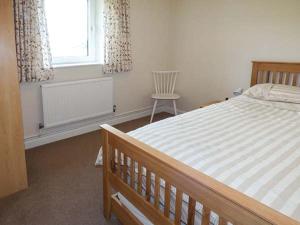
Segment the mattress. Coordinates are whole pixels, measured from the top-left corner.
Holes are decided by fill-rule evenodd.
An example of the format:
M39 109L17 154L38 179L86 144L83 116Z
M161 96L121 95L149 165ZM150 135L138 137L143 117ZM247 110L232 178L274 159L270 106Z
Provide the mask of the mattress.
M245 96L241 96L228 101L186 113L151 124L128 133L131 136L147 144L195 169L223 183L300 222L300 104L269 102L253 99Z

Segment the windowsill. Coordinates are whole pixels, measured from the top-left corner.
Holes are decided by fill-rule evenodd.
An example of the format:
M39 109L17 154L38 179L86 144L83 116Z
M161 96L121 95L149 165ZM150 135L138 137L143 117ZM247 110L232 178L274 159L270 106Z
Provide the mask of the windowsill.
M65 68L74 67L89 66L99 65L99 66L103 65L99 62L88 62L86 63L82 63L66 64L55 64L54 63L53 68Z

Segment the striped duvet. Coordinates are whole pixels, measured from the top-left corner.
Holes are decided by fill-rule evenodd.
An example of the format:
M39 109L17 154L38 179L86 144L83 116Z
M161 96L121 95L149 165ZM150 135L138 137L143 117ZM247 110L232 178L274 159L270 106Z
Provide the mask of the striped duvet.
M243 96L225 102L190 112L145 126L127 134L192 167L245 194L288 216L300 221L300 111L299 106L285 103L273 103L256 100Z

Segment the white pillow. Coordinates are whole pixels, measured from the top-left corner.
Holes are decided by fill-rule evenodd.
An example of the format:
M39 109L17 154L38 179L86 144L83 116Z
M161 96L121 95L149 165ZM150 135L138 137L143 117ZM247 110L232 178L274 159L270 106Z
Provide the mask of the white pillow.
M300 104L300 87L278 84L272 84L266 83L268 84L258 84L248 89L244 94L245 95L253 98L270 101L284 102Z
M269 93L272 86L273 85L268 83L266 84L258 84L250 88L243 93L245 95L249 97L265 100L266 100L267 97Z

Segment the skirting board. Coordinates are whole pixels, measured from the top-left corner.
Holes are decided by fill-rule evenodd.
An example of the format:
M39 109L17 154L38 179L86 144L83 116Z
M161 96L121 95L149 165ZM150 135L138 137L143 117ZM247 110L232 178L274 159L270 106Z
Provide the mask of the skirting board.
M51 132L47 132L38 136L25 139L25 150L29 149L54 142L72 137L91 132L98 130L100 130L99 125L106 123L107 124L114 125L140 118L151 115L152 111L152 107L148 107L143 109L117 115L110 118L95 121L91 123L87 123L82 125L75 128L68 129L56 131L54 130ZM174 113L172 108L167 106L159 106L155 113L166 112L173 114ZM178 110L178 113L183 113L183 110Z

